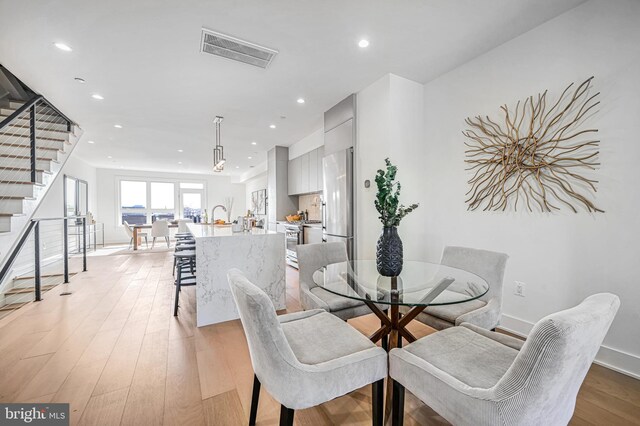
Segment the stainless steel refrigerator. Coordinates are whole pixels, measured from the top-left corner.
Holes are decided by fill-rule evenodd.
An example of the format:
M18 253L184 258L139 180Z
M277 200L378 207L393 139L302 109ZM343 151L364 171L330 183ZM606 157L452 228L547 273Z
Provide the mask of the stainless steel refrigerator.
M354 227L354 196L353 175L354 151L352 147L328 155L323 158L323 171L324 175L323 194L323 242L343 241L346 245L349 259L353 259L355 254Z

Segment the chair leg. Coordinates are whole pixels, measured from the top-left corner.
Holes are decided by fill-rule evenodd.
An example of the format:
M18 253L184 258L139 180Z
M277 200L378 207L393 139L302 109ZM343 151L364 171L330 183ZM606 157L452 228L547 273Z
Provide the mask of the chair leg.
M156 237L153 237L151 249L153 249L155 244Z
M133 242L133 236L130 240L129 247L128 245L128 250L131 249Z
M166 238L165 236L166 244L167 242L167 247L170 248L170 241L168 235Z
M288 408L283 405L281 405L280 419L279 424L281 426L293 426L294 414L294 410Z
M176 292L175 297L174 312L174 316L177 316L178 314L179 295L180 291L181 283L181 276L182 272L180 268L179 268L177 272Z
M372 426L383 426L384 420L384 378L372 384Z
M146 235L145 237L145 241L147 249L149 248L148 243L148 239Z
M258 406L259 404L259 399L261 384L256 375L254 373L254 378L251 404L249 422L249 426L254 426L256 423Z
M176 267L177 263L177 259L174 255L174 259L173 266L172 275L175 276Z
M394 380L393 383L392 410L392 426L402 426L404 418L404 399L405 391L404 387L398 382Z

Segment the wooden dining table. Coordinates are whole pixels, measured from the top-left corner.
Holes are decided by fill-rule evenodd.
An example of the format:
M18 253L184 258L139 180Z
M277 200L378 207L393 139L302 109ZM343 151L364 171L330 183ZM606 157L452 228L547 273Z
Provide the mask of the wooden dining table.
M139 241L138 240L138 234L140 229L150 229L152 228L152 224L141 224L136 225L131 225L133 229L133 251L138 250ZM178 224L176 223L172 223L170 222L168 226L170 228L178 228Z

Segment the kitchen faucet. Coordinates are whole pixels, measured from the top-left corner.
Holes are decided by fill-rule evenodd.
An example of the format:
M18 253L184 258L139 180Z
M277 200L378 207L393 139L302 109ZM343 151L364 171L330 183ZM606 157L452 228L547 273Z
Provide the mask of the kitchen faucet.
M220 207L221 208L222 208L224 212L227 212L227 210L225 206L223 205L217 205L212 209L211 214L211 220L213 223L215 215L215 210Z

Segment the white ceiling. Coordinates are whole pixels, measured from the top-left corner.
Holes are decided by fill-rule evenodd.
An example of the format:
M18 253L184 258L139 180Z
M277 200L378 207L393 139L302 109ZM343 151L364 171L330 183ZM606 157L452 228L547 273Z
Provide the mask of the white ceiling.
M210 173L215 115L223 115L222 140L228 162L225 172L238 175L266 159L266 151L274 145L290 145L322 126L322 113L349 94L358 91L388 72L424 83L584 2L580 0L406 0L400 1L378 0L321 1L207 0L162 1L152 0L56 0L28 1L0 0L0 63L78 122L86 132L76 153L95 166L160 171ZM272 65L266 70L199 53L200 31L204 27L279 50ZM53 42L64 42L73 48L72 53L55 49ZM361 37L372 42L366 50L356 46ZM90 98L92 92L105 96L101 102ZM86 85L75 82L74 77L86 78ZM295 102L300 96L307 100L303 106ZM118 122L122 129L112 127Z

